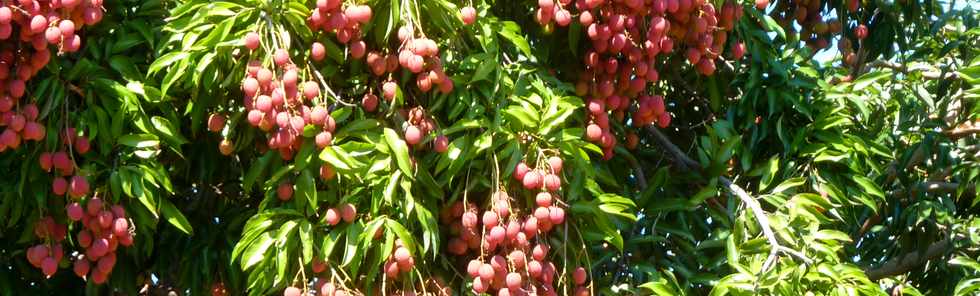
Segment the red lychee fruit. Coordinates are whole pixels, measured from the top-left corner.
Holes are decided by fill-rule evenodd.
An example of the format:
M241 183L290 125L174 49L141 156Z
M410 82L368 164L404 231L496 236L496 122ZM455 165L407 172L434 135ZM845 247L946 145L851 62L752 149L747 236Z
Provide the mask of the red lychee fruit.
M287 182L282 182L284 183L280 183L277 189L277 197L282 201L287 201L291 199L293 194L293 187L291 183Z

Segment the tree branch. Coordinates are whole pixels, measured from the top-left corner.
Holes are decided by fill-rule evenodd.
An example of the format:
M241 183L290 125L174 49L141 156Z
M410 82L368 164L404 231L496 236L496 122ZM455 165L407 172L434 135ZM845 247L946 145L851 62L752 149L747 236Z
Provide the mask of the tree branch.
M952 243L948 238L929 245L927 249L923 252L916 251L904 254L898 257L893 258L876 268L867 269L866 274L870 280L875 281L884 278L906 273L914 268L919 266L929 260L934 259L943 255L952 247Z
M735 195L750 209L760 225L762 229L763 236L767 239L771 247L768 258L767 258L762 267L762 271L767 271L774 263L779 251L783 248L777 240L774 233L771 228L768 217L762 209L760 204L746 192L741 188L733 183L727 178L719 175L718 179L731 193Z
M811 260L801 253L780 245L772 229L767 216L759 203L743 189L724 176L719 176L718 179L729 192L739 198L752 212L762 229L762 233L769 243L771 248L769 255L762 267L763 273L772 267L779 252L784 252L798 257L809 263ZM683 170L688 170L701 171L702 169L699 163L690 158L668 139L660 130L650 125L647 129L653 136L655 141L672 156L679 168Z
M921 74L924 78L932 80L943 79L953 79L957 78L956 72L946 72L945 75L940 71L929 65L920 64L908 66L904 64L882 60L876 60L867 64L867 67L872 68L888 68L904 74L915 71L921 71Z
M968 121L961 124L952 129L944 131L942 132L945 134L952 140L956 140L979 133L980 133L980 122L974 122Z

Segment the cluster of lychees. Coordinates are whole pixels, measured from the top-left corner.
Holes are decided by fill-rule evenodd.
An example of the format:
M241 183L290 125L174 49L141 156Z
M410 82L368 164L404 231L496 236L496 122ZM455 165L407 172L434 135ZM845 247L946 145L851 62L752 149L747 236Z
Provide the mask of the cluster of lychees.
M423 108L420 106L409 109L403 109L399 110L403 117L407 118L404 129L405 139L406 143L415 147L422 142L425 136L435 131L437 127L434 120L428 116ZM440 153L447 151L449 143L448 138L444 135L437 135L433 140L433 150Z
M57 223L52 217L49 216L39 219L35 224L34 229L35 238L46 241L27 249L26 254L29 263L35 267L41 269L47 278L52 276L57 272L58 264L62 259L64 254L62 243L66 237L67 229L66 225Z
M806 42L809 46L817 50L827 48L833 35L841 32L842 28L841 22L835 19L827 20L823 20L824 14L820 11L823 5L823 1L817 0L811 0L807 1L781 1L776 4L771 14L785 31L790 32L796 32L799 27L799 40ZM770 1L756 1L757 8L761 10L765 9ZM857 1L848 1L853 4L853 10L857 9ZM793 24L794 19L799 26L794 28Z
M398 61L400 66L416 74L416 84L419 90L423 92L427 92L436 86L441 93L450 93L454 87L454 83L445 73L440 59L438 55L439 51L438 46L434 40L423 37L416 37L413 28L409 26L402 26L398 32L398 37L401 42L401 46L398 54Z
M383 266L386 277L390 280L397 279L400 274L410 273L415 265L415 261L409 250L404 246L401 240L396 240L394 249L386 261Z
M5 127L0 134L0 152L9 149L17 149L23 141L41 141L44 137L44 125L38 122L38 108L32 103L20 104L21 99L26 95L26 83L50 62L51 54L48 45L55 45L59 52L76 52L81 46L81 39L75 32L84 25L93 25L102 19L102 0L71 0L49 1L19 0L0 3L0 58L0 127Z
M101 284L107 280L115 265L118 246L129 246L133 244L134 234L124 208L119 205L108 205L98 198L93 198L88 200L84 207L78 202L72 202L66 206L67 217L72 221L81 221L83 226L76 236L76 243L84 250L74 257L73 272L86 280L90 275L94 283ZM34 266L41 269L42 273L47 277L53 276L57 271L59 263L65 257L62 244L67 235L67 226L56 222L53 217L48 216L37 221L34 230L35 236L45 242L27 249L26 253L28 261Z
M115 266L116 260L116 252L119 246L131 246L134 242L134 232L132 223L128 220L125 208L119 205L110 205L97 197L87 200L83 211L83 205L75 201L67 206L68 218L74 221L81 221L84 227L77 235L76 239L80 247L86 249L75 258L73 269L76 275L83 278L91 277L94 283L99 284L104 283Z
M3 96L3 87L0 87L0 113L0 126L7 126L0 135L0 152L10 149L17 149L20 145L22 141L40 141L44 139L46 132L44 125L37 122L39 113L37 106L33 103L27 104L17 112L13 110L16 103L16 99L12 97L13 92ZM17 86L11 85L10 89L18 89L20 95L23 95L23 86L18 84ZM0 60L0 67L3 67L3 62Z
M679 50L696 70L703 75L712 75L728 41L728 33L734 28L734 24L743 14L741 7L731 2L726 3L719 12L711 2L700 0L672 0L654 1L632 0L613 1L605 0L538 0L534 18L543 25L568 26L573 20L573 13L578 12L578 19L591 43L583 57L585 66L576 85L576 94L587 98L590 105L589 126L586 137L602 146L607 159L612 156L616 140L609 127L609 112L617 122L622 122L628 113L632 125L638 127L655 124L665 128L671 122L670 114L661 109L663 97L646 95L647 86L660 80L656 67L662 56ZM731 42L732 55L736 60L744 56L745 46L740 42Z
M814 50L819 50L827 48L834 36L842 32L845 26L837 19L823 20L825 14L821 11L827 3L822 0L792 0L790 1L781 1L776 4L771 13L781 27L787 32L793 33L798 32L799 40L803 41ZM853 66L857 63L857 56L851 40L847 38L842 38L838 43L838 47L843 57L843 61L846 65ZM854 36L859 42L864 40L868 35L868 29L866 25L859 23L851 29ZM860 6L860 0L846 0L846 7L847 13L856 14ZM756 9L764 10L770 5L770 0L755 0Z
M371 21L372 9L366 5L348 5L344 8L339 0L319 0L307 20L308 26L315 31L333 33L339 42L348 45L350 57L357 59L364 58L369 70L374 76L381 77L380 92L383 99L390 104L395 100L399 87L394 74L401 67L414 74L415 88L424 93L436 89L441 93L450 93L454 88L454 82L444 71L439 55L439 48L436 42L418 34L410 19L408 25L400 27L396 33L400 43L397 53L381 50L368 50L366 43L362 39L361 26ZM425 112L419 107L401 110L408 123L404 128L406 142L414 146L420 143L430 133L435 131L435 125L431 119L424 116L412 116ZM361 98L361 107L368 112L376 112L380 102L374 88L369 88ZM321 42L314 42L311 46L310 55L311 59L318 62L326 58L326 48ZM435 151L443 152L448 146L448 139L439 134L434 140ZM463 10L464 23L475 21L475 10L471 7Z
M75 128L69 128L59 135L63 145L62 150L53 152L42 152L39 158L39 162L40 168L46 172L54 173L55 176L52 181L51 188L53 193L58 196L62 196L67 193L71 198L77 200L88 194L90 189L89 183L85 177L77 174L77 165L73 156L80 156L86 154L90 149L90 143L87 137L76 134Z
M362 58L366 52L366 43L361 39L362 35L361 26L370 22L372 15L372 10L370 6L366 5L349 5L342 7L343 1L339 0L318 0L316 3L316 8L312 10L311 14L307 19L307 25L314 31L321 31L334 33L339 42L350 45L351 55L356 58ZM322 59L323 55L314 54ZM313 53L318 52L315 47ZM323 49L322 44L318 49ZM325 54L325 51L318 51Z
M286 48L278 48L271 53L272 65L267 66L258 60L251 61L246 70L246 76L242 83L242 89L245 97L244 104L247 110L247 121L252 125L268 133L267 148L278 150L283 159L290 160L303 141L303 131L307 124L321 126L326 133L331 133L335 127L326 107L318 105L312 108L305 103L314 102L320 96L320 85L314 81L300 82L300 68L293 63ZM245 38L246 47L254 52L260 48L260 35L251 31ZM219 116L215 124L209 123L209 128L217 129L221 121Z
M351 295L344 286L339 287L326 277L317 276L313 278L313 289L305 295L313 295L315 290L320 296L344 296ZM319 258L313 258L311 271L317 275L324 273L327 268L327 262L326 262ZM290 286L283 291L283 296L299 296L304 295L302 289L298 287Z
M245 35L244 44L254 54L265 54L265 58L271 57L271 65L266 65L259 59L250 61L246 69L246 75L242 82L243 102L247 112L246 119L249 124L267 133L267 140L255 144L261 149L276 149L284 160L290 160L304 141L304 131L308 125L316 128L314 139L317 146L321 148L331 145L336 127L336 122L329 112L329 107L321 97L321 85L312 80L300 82L301 68L292 62L288 50L281 48L275 49L271 54L260 50L262 37L257 33L251 32ZM216 113L209 116L208 129L213 132L222 132L225 128L225 115ZM229 155L234 152L234 144L226 138L219 143L219 149L222 154ZM320 169L320 175L325 180L332 179L335 173L330 164L323 164ZM288 188L291 197L292 184L284 183ZM282 185L280 191L287 190Z
M551 157L546 160L547 169L533 169L521 162L515 169L514 176L525 189L535 194L534 206L525 211L504 191L497 191L491 197L489 209L481 211L476 204L457 202L446 208L440 214L441 222L449 225L451 235L447 247L449 253L460 256L472 253L479 256L467 262L466 271L471 276L473 292L482 293L488 292L494 295L557 295L555 281L558 270L554 263L549 260L550 247L544 238L558 225L564 224L566 212L555 194L561 187L562 160L558 157ZM586 273L580 267L575 273L576 295L587 295L590 291L584 286Z

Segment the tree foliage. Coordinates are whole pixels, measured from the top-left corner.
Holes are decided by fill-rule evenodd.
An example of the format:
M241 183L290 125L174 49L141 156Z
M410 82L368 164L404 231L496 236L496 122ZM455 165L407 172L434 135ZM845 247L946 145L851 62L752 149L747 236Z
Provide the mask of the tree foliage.
M409 294L460 295L509 289L512 273L519 281L509 293L568 295L972 295L980 292L980 196L980 148L980 29L976 4L968 1L819 1L583 0L579 1L455 0L274 0L84 1L74 13L67 1L0 1L0 38L6 26L13 36L0 40L0 132L17 136L17 146L0 134L0 294L167 294L258 295L292 293L291 288L321 296L325 283L355 295ZM103 272L89 236L115 243L130 235L130 243L111 247L112 264ZM33 32L33 14L46 20L40 31L76 19L78 36ZM14 121L41 125L42 137L33 141ZM15 81L25 82L26 94L14 97ZM93 271L77 275L80 262L91 262ZM58 151L70 157L67 169L59 166ZM51 58L32 70L29 65L46 53ZM57 269L47 270L42 260L51 257ZM494 280L481 279L484 262ZM15 15L5 25L3 7ZM35 9L59 10L42 17Z

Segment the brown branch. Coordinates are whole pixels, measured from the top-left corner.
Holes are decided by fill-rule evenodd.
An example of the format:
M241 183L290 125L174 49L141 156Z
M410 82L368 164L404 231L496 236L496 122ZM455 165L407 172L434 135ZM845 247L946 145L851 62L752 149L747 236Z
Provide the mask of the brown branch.
M766 238L770 245L770 252L761 270L766 271L773 266L779 252L787 253L797 257L809 263L811 260L801 253L786 247L780 245L772 229L767 216L758 201L751 196L743 189L724 176L717 176L720 183L733 195L737 197L751 210L762 230L762 234ZM654 137L655 141L672 156L679 168L683 170L690 170L701 171L701 167L699 163L690 158L668 139L660 130L653 126L649 126L647 129Z
M944 255L952 246L950 239L945 239L929 245L927 249L923 252L918 251L910 252L894 258L875 268L866 269L866 274L870 280L875 281L888 277L903 274L923 264L928 261Z
M956 140L979 133L980 133L980 122L974 122L968 121L958 125L952 129L944 131L942 132L946 135L952 140Z
M637 180L637 184L640 190L646 190L647 186L646 179L645 175L637 159L631 155L626 154L628 155L624 156L624 157L632 168L634 172L634 176Z
M873 226L877 225L882 220L880 214L874 214L866 220L858 231L852 238L852 243L858 243L859 238L863 237L865 233L870 230Z
M938 181L924 181L911 186L911 190L903 189L896 190L893 195L903 197L908 200L921 193L942 194L952 194L957 192L961 185L959 183ZM976 193L973 185L967 184L962 196L974 196Z
M699 171L702 169L699 163L690 158L667 138L659 129L651 125L647 129L654 138L657 143L671 155L678 168L684 171Z
M912 72L919 71L924 78L932 80L943 79L954 79L959 77L955 72L946 72L944 75L942 71L934 70L934 67L926 65L912 65L911 67L904 64L882 60L875 60L867 64L867 68L887 68L905 74Z

